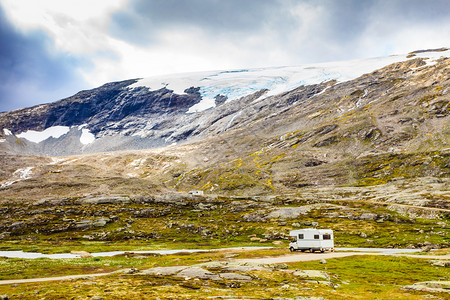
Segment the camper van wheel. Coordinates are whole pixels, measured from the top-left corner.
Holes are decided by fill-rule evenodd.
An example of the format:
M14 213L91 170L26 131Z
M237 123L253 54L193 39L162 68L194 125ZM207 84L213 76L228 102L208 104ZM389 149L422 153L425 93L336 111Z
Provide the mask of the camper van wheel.
M314 253L316 251L311 248L309 249L311 253Z
M294 252L296 250L292 247L291 247L288 249L292 252Z
M325 251L323 249L319 252L324 253Z

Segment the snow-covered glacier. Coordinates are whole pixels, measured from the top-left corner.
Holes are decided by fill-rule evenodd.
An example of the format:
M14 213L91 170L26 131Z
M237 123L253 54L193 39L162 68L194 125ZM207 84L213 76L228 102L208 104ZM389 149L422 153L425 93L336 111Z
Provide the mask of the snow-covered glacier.
M190 107L187 113L200 112L215 106L215 97L219 95L226 96L228 102L254 93L261 90L268 90L265 97L279 94L293 89L302 85L310 85L332 80L342 82L354 79L360 76L393 63L407 60L409 58L407 54L373 58L325 63L309 64L297 66L292 66L216 71L189 73L150 77L142 79L129 87L133 88L145 86L151 90L158 90L164 87L171 90L176 94L182 94L190 87L198 88L202 97L202 101ZM428 57L430 63L437 58L450 55L450 50L433 52L421 52L415 53L415 57Z

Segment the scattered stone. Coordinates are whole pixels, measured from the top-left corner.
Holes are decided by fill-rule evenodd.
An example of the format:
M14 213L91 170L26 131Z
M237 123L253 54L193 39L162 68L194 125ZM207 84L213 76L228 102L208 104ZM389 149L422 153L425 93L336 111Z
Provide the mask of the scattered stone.
M324 259L321 259L320 262L321 264L325 264L328 262Z
M94 296L89 299L93 300L104 300L104 298L100 296Z
M0 295L0 300L8 300L11 298L7 295Z
M367 234L363 232L362 232L358 235L363 238L367 238Z
M273 241L272 244L277 245L282 245L285 243L282 241Z

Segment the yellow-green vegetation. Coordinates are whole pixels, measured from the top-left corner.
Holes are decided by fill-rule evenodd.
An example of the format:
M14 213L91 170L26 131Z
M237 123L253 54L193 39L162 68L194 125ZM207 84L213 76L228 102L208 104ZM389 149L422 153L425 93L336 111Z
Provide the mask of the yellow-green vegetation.
M95 277L58 282L24 283L16 285L0 285L0 292L13 298L28 299L61 299L62 294L66 298L88 299L95 296L107 299L139 298L156 299L199 299L213 297L262 299L306 297L320 297L336 299L422 299L426 295L444 299L449 295L445 292L433 291L412 291L402 287L425 281L444 281L450 279L450 274L446 268L433 265L426 259L367 255L330 259L325 262L319 261L299 262L265 265L260 270L252 268L242 269L239 274L246 276L246 280L196 278L175 277L170 275L140 275L139 270L144 270L155 267L178 266L198 266L215 274L228 273L221 266L232 264L235 258L262 257L284 254L278 249L253 251L244 253L234 251L169 255L156 257L146 257L133 255L107 258L91 258L64 260L52 260L44 259L34 260L0 259L0 272L2 279L6 279L69 275L82 271L86 274L101 273L117 270L134 268L139 271L112 274L107 276ZM10 270L17 270L16 274Z
M450 157L450 153L443 153L437 151L433 152L427 152L412 154L393 154L374 156L370 156L354 163L358 174L359 182L356 184L360 186L369 185L378 185L383 184L395 178L411 178L424 176L425 174L442 176L444 177L450 175L450 170L447 165Z
M82 274L108 273L125 268L135 268L142 269L160 266L189 265L196 264L214 259L223 259L234 252L230 251L189 253L180 251L181 252L172 255L146 254L137 254L131 252L111 257L90 257L67 259L53 259L45 258L29 259L7 258L0 258L0 280L21 279L53 277Z

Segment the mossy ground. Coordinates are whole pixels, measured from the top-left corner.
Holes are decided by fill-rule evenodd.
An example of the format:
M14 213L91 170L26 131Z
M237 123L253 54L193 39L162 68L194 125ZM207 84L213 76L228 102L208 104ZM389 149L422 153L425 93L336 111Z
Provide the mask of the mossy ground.
M334 229L335 235L335 244L339 247L404 247L428 243L445 246L450 244L449 220L444 218L440 220L432 219L411 218L391 210L386 205L359 201L330 201L324 206L314 208L294 219L268 218L269 213L275 209L307 206L311 205L311 201L295 198L276 198L270 203L251 200L238 200L225 197L207 201L191 200L181 203L145 203L86 205L71 203L65 205L17 206L3 205L5 219L2 224L4 231L11 232L0 241L0 250L19 250L43 252L68 252L75 250L94 252L121 250L125 251L158 249L215 248L249 246L273 246L273 242L281 243L278 247L286 247L289 242L289 231L301 227L308 227L314 222L318 222L318 227ZM91 226L87 228L77 228L76 223L85 220L96 220L109 217L109 222L102 226ZM364 220L359 217L364 213L376 214L377 220Z

